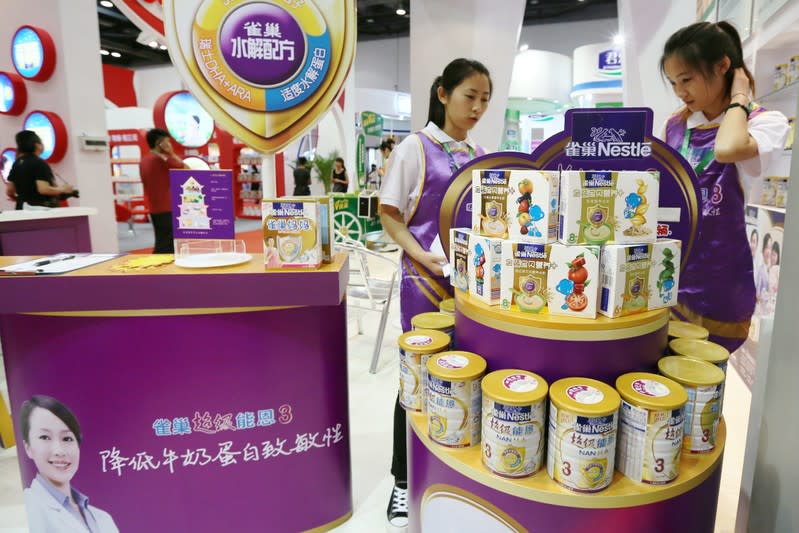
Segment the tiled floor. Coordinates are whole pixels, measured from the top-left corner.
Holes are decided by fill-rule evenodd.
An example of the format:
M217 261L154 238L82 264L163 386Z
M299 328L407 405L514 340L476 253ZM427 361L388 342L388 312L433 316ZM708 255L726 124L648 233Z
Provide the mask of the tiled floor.
M392 308L384 339L378 374L372 375L368 370L379 319L379 313L367 312L362 313L364 335L357 335L355 320L350 320L349 343L350 417L352 444L354 516L334 531L342 533L379 533L384 530L385 510L392 480L389 475L392 435L392 415L398 373L396 351L396 338L400 333L398 307L396 301ZM725 415L727 420L728 436L717 519L716 533L733 533L742 468L744 448L751 394L730 365L726 388ZM0 533L25 533L27 529L15 449L0 450ZM0 391L7 396L4 371L0 367Z

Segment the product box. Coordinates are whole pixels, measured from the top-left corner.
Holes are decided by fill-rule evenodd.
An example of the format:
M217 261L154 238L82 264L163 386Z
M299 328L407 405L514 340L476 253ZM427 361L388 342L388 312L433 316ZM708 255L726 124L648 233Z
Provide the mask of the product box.
M266 268L294 267L307 268L318 268L322 261L322 227L319 200L305 198L284 198L280 199L263 199L262 204L262 223L264 239L264 256Z
M334 212L332 196L326 195L319 196L291 197L302 200L307 199L319 201L322 245L322 257L323 263L332 263L335 253L335 241Z
M760 204L767 206L776 206L777 182L778 177L764 177L762 183L762 188L760 198Z
M467 228L452 228L450 231L450 249L449 254L451 271L450 276L450 283L455 288L465 292L469 292L469 270L468 266L469 248L469 241L472 232Z
M596 318L597 308L600 246L568 246L557 243L546 245L509 241L503 241L502 248L501 286L500 304L502 309L533 313L544 313L589 318Z
M544 244L557 240L557 223L559 192L559 171L519 170L475 170L472 174L472 230L484 236Z
M472 232L469 239L467 270L470 294L490 305L498 305L500 301L500 282L502 239L492 238L478 235Z
M600 245L613 243L624 244L636 244L656 241L659 186L659 173L655 171L561 171L561 185L559 237L560 242L571 245L576 244Z
M774 179L775 199L774 203L775 207L781 208L785 208L787 203L787 199L789 186L788 178L785 177Z
M612 318L673 306L677 304L679 284L681 253L681 241L673 239L661 239L652 244L630 245L610 245L603 247L601 261L601 281L599 313Z

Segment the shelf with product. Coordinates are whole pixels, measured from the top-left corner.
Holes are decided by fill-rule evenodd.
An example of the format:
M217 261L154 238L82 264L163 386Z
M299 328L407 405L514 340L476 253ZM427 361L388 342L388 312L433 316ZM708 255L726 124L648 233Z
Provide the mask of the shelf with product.
M262 181L261 170L264 155L257 152L243 145L235 145L234 150L234 196L235 210L237 218L261 219Z

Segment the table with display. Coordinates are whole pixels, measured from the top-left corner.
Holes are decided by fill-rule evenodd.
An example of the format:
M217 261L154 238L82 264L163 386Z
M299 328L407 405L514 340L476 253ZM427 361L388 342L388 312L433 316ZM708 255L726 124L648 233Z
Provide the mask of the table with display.
M12 256L53 254L60 252L91 252L91 245L89 227L89 216L97 215L97 209L85 207L68 207L43 210L20 210L4 211L0 213L0 255Z
M667 485L649 485L636 483L617 472L609 488L597 493L580 493L567 490L550 479L545 468L528 478L510 479L494 475L481 464L481 446L458 449L442 447L429 439L425 415L411 414L408 418L408 447L410 532L434 531L446 522L455 530L492 532L534 532L562 533L585 530L593 533L674 532L713 533L726 432L723 420L720 425L716 448L708 454L683 453L678 479ZM593 320L505 311L488 306L464 293L456 290L456 348L483 355L488 364L488 371L515 368L533 371L551 383L565 377L589 377L613 384L619 375L635 371L656 372L658 359L663 356L667 343L668 310L658 310L611 320L601 316Z
M89 496L93 505L111 514L120 531L326 531L346 521L352 513L347 374L346 304L347 260L343 254L318 270L265 271L261 254L245 265L189 271L171 264L134 272L115 269L138 256L125 256L60 276L0 276L0 332L12 411L16 418L23 402L35 395L52 396L73 411L83 433L79 467L71 485ZM27 488L36 474L35 463L19 453L23 485ZM30 257L2 257L0 266L21 262Z

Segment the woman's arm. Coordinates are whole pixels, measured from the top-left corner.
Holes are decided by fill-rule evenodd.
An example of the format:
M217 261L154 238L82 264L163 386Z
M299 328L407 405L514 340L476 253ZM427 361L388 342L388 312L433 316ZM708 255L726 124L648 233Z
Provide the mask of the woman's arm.
M343 180L339 180L339 184L340 183L344 185L348 185L349 183L348 173L345 170L344 174L344 178Z
M714 149L715 159L721 163L732 163L749 159L758 154L758 146L756 141L748 132L748 118L746 113L742 108L734 107L727 110L725 114L716 137ZM750 104L749 92L750 88L748 79L742 68L737 68L735 72L731 90L731 104L736 103L746 106Z
M447 258L430 252L423 249L414 236L409 231L401 213L397 207L385 204L380 206L380 218L382 226L399 246L414 259L435 275L440 276L444 275L442 266L447 263Z

